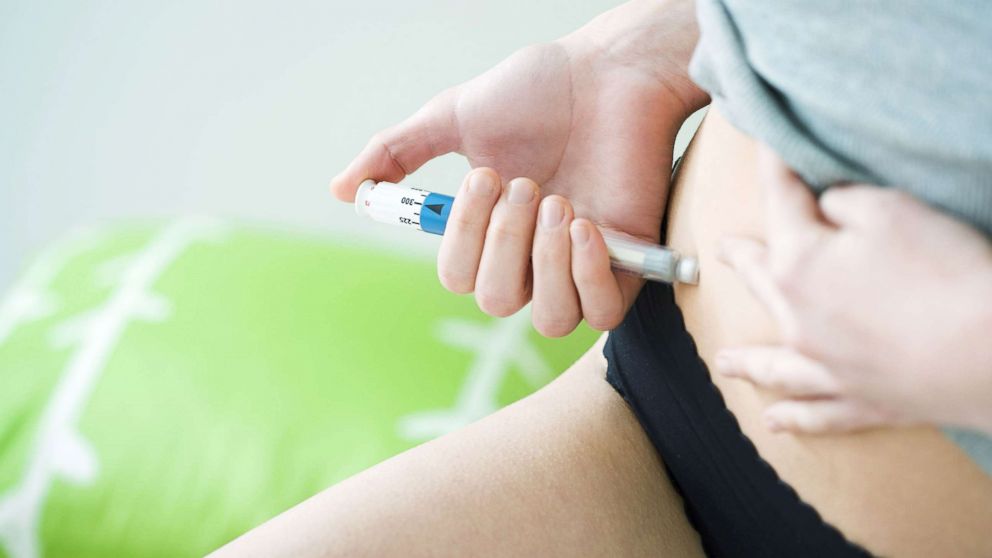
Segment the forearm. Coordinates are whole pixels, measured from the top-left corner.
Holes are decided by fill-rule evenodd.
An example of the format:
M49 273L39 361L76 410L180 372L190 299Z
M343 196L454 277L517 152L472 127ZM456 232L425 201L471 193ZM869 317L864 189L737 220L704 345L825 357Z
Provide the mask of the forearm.
M688 66L699 37L694 0L632 0L599 16L583 27L560 40L561 44L578 56L595 57L613 65L635 69L654 80L665 90L681 101L683 118L709 103L709 96L689 79Z

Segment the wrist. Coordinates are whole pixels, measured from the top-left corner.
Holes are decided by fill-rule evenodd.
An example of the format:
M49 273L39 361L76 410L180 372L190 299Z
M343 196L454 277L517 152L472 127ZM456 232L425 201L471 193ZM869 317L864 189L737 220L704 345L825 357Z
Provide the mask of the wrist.
M709 103L709 96L690 79L688 68L699 35L695 17L695 8L693 0L632 0L597 17L581 28L557 41L577 64L589 67L599 74L608 76L613 72L633 72L644 78L644 83L650 87L670 105L673 116L679 118L679 124L692 113Z

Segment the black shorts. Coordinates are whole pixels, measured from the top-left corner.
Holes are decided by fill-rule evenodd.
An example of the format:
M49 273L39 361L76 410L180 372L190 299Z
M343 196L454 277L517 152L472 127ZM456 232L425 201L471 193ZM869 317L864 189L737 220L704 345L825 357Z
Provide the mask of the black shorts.
M608 362L607 381L624 397L662 458L674 486L683 498L686 514L699 534L708 556L829 556L833 557L870 556L868 552L847 540L837 529L824 522L816 510L802 501L761 456L740 428L709 375L684 322L670 285L647 283L620 327L611 332L603 352Z

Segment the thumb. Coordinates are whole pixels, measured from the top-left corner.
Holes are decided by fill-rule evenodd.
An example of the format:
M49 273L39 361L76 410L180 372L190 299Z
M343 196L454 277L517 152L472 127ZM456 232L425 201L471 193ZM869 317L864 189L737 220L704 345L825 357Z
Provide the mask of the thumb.
M340 201L353 202L357 189L364 180L370 179L378 181L398 182L428 161L441 155L457 150L460 144L455 113L457 89L452 88L436 96L413 115L401 123L375 134L366 146L345 169L330 181L330 191Z

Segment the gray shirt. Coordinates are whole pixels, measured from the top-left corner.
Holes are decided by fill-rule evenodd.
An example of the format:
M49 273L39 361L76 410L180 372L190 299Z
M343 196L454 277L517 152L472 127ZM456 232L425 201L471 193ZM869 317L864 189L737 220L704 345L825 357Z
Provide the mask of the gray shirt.
M900 188L992 235L992 5L982 0L943 2L920 0L877 0L861 2L825 2L821 0L697 0L701 38L689 69L694 80L710 93L720 112L739 129L769 145L818 191L840 181L858 181ZM946 432L992 476L992 437L959 430Z

